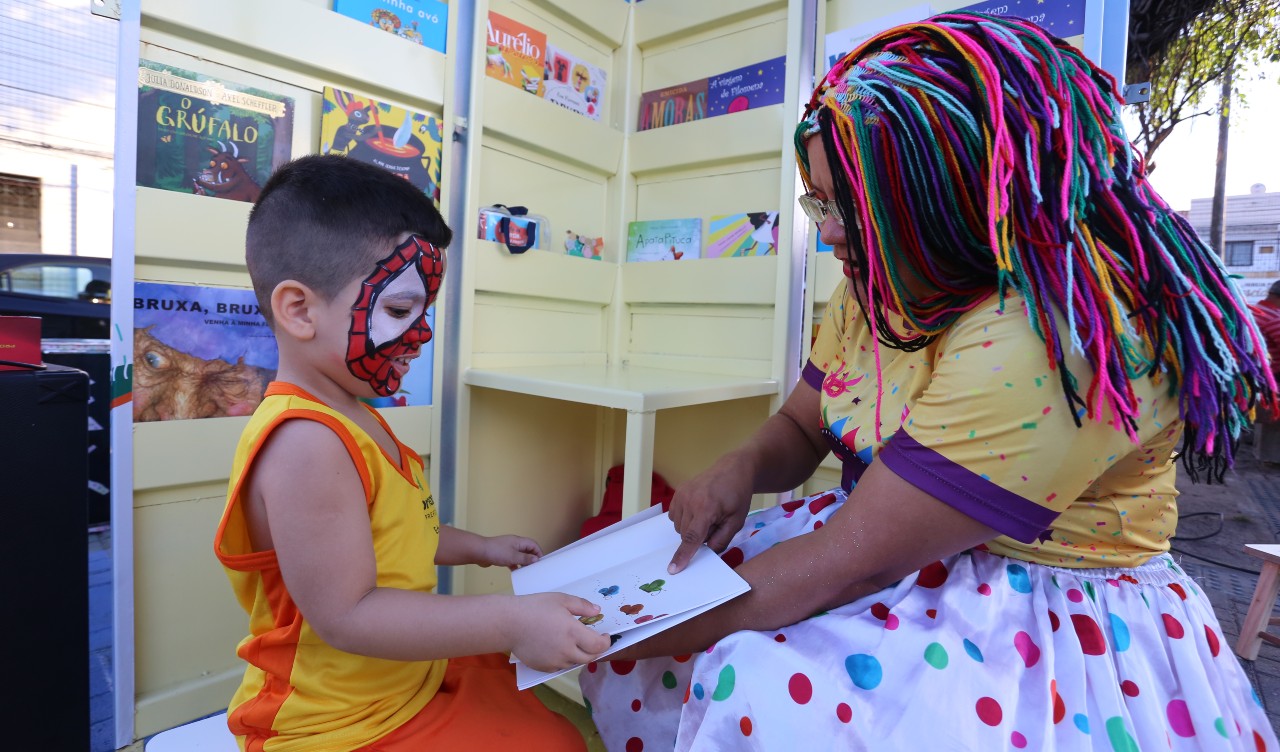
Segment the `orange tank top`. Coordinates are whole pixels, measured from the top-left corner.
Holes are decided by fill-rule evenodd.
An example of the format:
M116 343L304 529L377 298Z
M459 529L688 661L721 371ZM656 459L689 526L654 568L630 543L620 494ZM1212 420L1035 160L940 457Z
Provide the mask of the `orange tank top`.
M396 439L399 457L389 457L361 427L293 385L278 382L271 384L241 437L235 455L227 502L215 539L215 551L243 608L249 615L249 634L238 646L237 654L249 664L229 707L228 722L242 749L251 752L290 752L355 749L383 737L416 715L434 696L445 673L446 660L407 662L367 657L340 651L322 641L297 609L284 585L274 550L253 551L241 503L245 481L256 456L271 432L285 420L314 420L327 426L343 441L363 483L377 565L377 586L429 592L436 586L434 560L439 540L439 520L419 456ZM377 411L371 411L390 435L394 436Z

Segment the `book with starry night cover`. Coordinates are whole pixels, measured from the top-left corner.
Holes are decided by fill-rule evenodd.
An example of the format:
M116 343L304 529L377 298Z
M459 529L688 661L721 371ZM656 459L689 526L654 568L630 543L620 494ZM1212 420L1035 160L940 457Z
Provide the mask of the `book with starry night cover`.
M708 98L707 116L712 117L784 102L785 88L785 55L726 72L708 79Z

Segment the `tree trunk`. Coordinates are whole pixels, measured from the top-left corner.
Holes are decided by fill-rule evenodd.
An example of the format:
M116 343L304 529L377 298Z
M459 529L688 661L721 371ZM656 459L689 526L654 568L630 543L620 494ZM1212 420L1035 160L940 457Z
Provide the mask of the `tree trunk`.
M1223 78L1219 108L1219 126L1215 182L1211 214L1210 243L1215 252L1225 260L1225 188L1230 120L1230 107L1233 84L1233 70L1229 66Z

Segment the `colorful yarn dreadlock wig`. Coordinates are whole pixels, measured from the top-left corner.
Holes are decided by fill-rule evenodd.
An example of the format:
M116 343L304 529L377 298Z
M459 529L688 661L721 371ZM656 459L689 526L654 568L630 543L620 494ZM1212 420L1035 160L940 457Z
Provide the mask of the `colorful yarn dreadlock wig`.
M1217 481L1233 462L1237 439L1259 403L1275 404L1275 387L1256 325L1215 255L1152 189L1124 134L1113 78L1089 62L1080 51L1026 21L959 12L888 30L867 41L836 63L815 91L795 135L801 170L809 185L807 138L821 137L842 216L862 219L848 225L848 247L863 284L851 286L881 345L904 350L920 349L994 292L1024 297L1030 325L1044 342L1050 367L1056 370L1078 426L1083 418L1105 420L1108 407L1118 427L1136 441L1139 409L1131 381L1144 376L1166 379L1185 423L1183 459L1193 479L1204 469ZM1084 389L1064 361L1067 347L1082 354L1094 371ZM909 331L896 332L886 316L886 307L904 315ZM908 289L933 291L922 297Z

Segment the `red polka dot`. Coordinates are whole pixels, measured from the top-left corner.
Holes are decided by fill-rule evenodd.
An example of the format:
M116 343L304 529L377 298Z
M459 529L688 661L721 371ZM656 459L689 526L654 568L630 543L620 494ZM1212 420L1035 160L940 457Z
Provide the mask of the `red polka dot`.
M839 703L836 709L836 714L839 720L843 723L849 723L852 719L852 709L847 703Z
M882 621L886 620L889 615L889 609L883 602L877 602L871 606L871 613L878 619Z
M1137 697L1140 692L1139 687L1132 680L1126 680L1121 683L1120 687L1124 695L1131 697Z
M626 752L642 752L644 748L644 743L639 737L633 737L628 739L625 746Z
M673 659L678 663L682 663L686 662L691 659L692 655L690 654L683 654L685 655L674 656Z
M1220 650L1220 642L1218 637L1214 631L1207 625L1205 627L1206 637L1213 657L1218 657Z
M925 614L931 619L935 619L937 615L937 609L928 609Z
M984 723L993 727L999 725L1002 719L1002 711L1001 707L997 701L990 697L981 697L976 704L976 712L980 720Z
M751 735L753 727L750 718L745 716L741 718L739 723L741 732L744 736L748 737Z
M941 561L936 561L921 570L917 578L916 585L922 587L932 589L939 587L947 580L949 573L945 566Z
M1048 612L1052 631L1057 632L1060 626L1060 619L1054 611L1050 610Z
M1087 655L1103 655L1106 651L1105 639L1097 623L1089 615L1077 614L1072 614L1071 619L1083 652Z
M739 547L735 546L727 550L721 555L721 559L731 568L735 568L742 564L745 558L744 553Z
M1027 740L1024 735L1016 731L1011 734L1011 742L1012 746L1018 749L1024 749L1027 745Z
M1257 731L1253 731L1253 738L1255 745L1256 752L1266 752L1267 748L1265 740Z
M631 708L633 712L639 712L642 707L642 703L640 699L634 699L631 704Z
M788 688L791 698L798 704L806 704L812 699L812 685L808 677L802 673L795 673L790 679L788 683Z
M779 643L786 642L787 639L785 635L781 633L775 635L774 640Z
M619 675L628 675L635 667L637 661L610 661L610 666L615 673Z
M1053 698L1053 724L1059 724L1065 717L1066 710L1064 701L1060 694L1056 691L1056 680L1053 680L1050 687Z
M1162 614L1162 618L1168 636L1172 639L1180 639L1186 634L1183 626L1174 616L1167 614Z
M991 594L992 590L989 584L983 583L978 586L977 591L980 595L988 596Z
M592 662L587 665L587 669L589 673L595 673L598 668L597 662Z
M1171 583L1167 586L1176 593L1182 600L1186 600L1187 596L1185 590L1180 584L1176 583Z
M837 500L834 494L824 494L823 496L809 503L809 510L811 514L816 514Z
M814 522L813 527L814 530L817 530L823 527L823 522L820 520Z
M799 508L804 504L804 500L794 500L796 501L787 502L781 505L783 510L787 512L792 512Z

